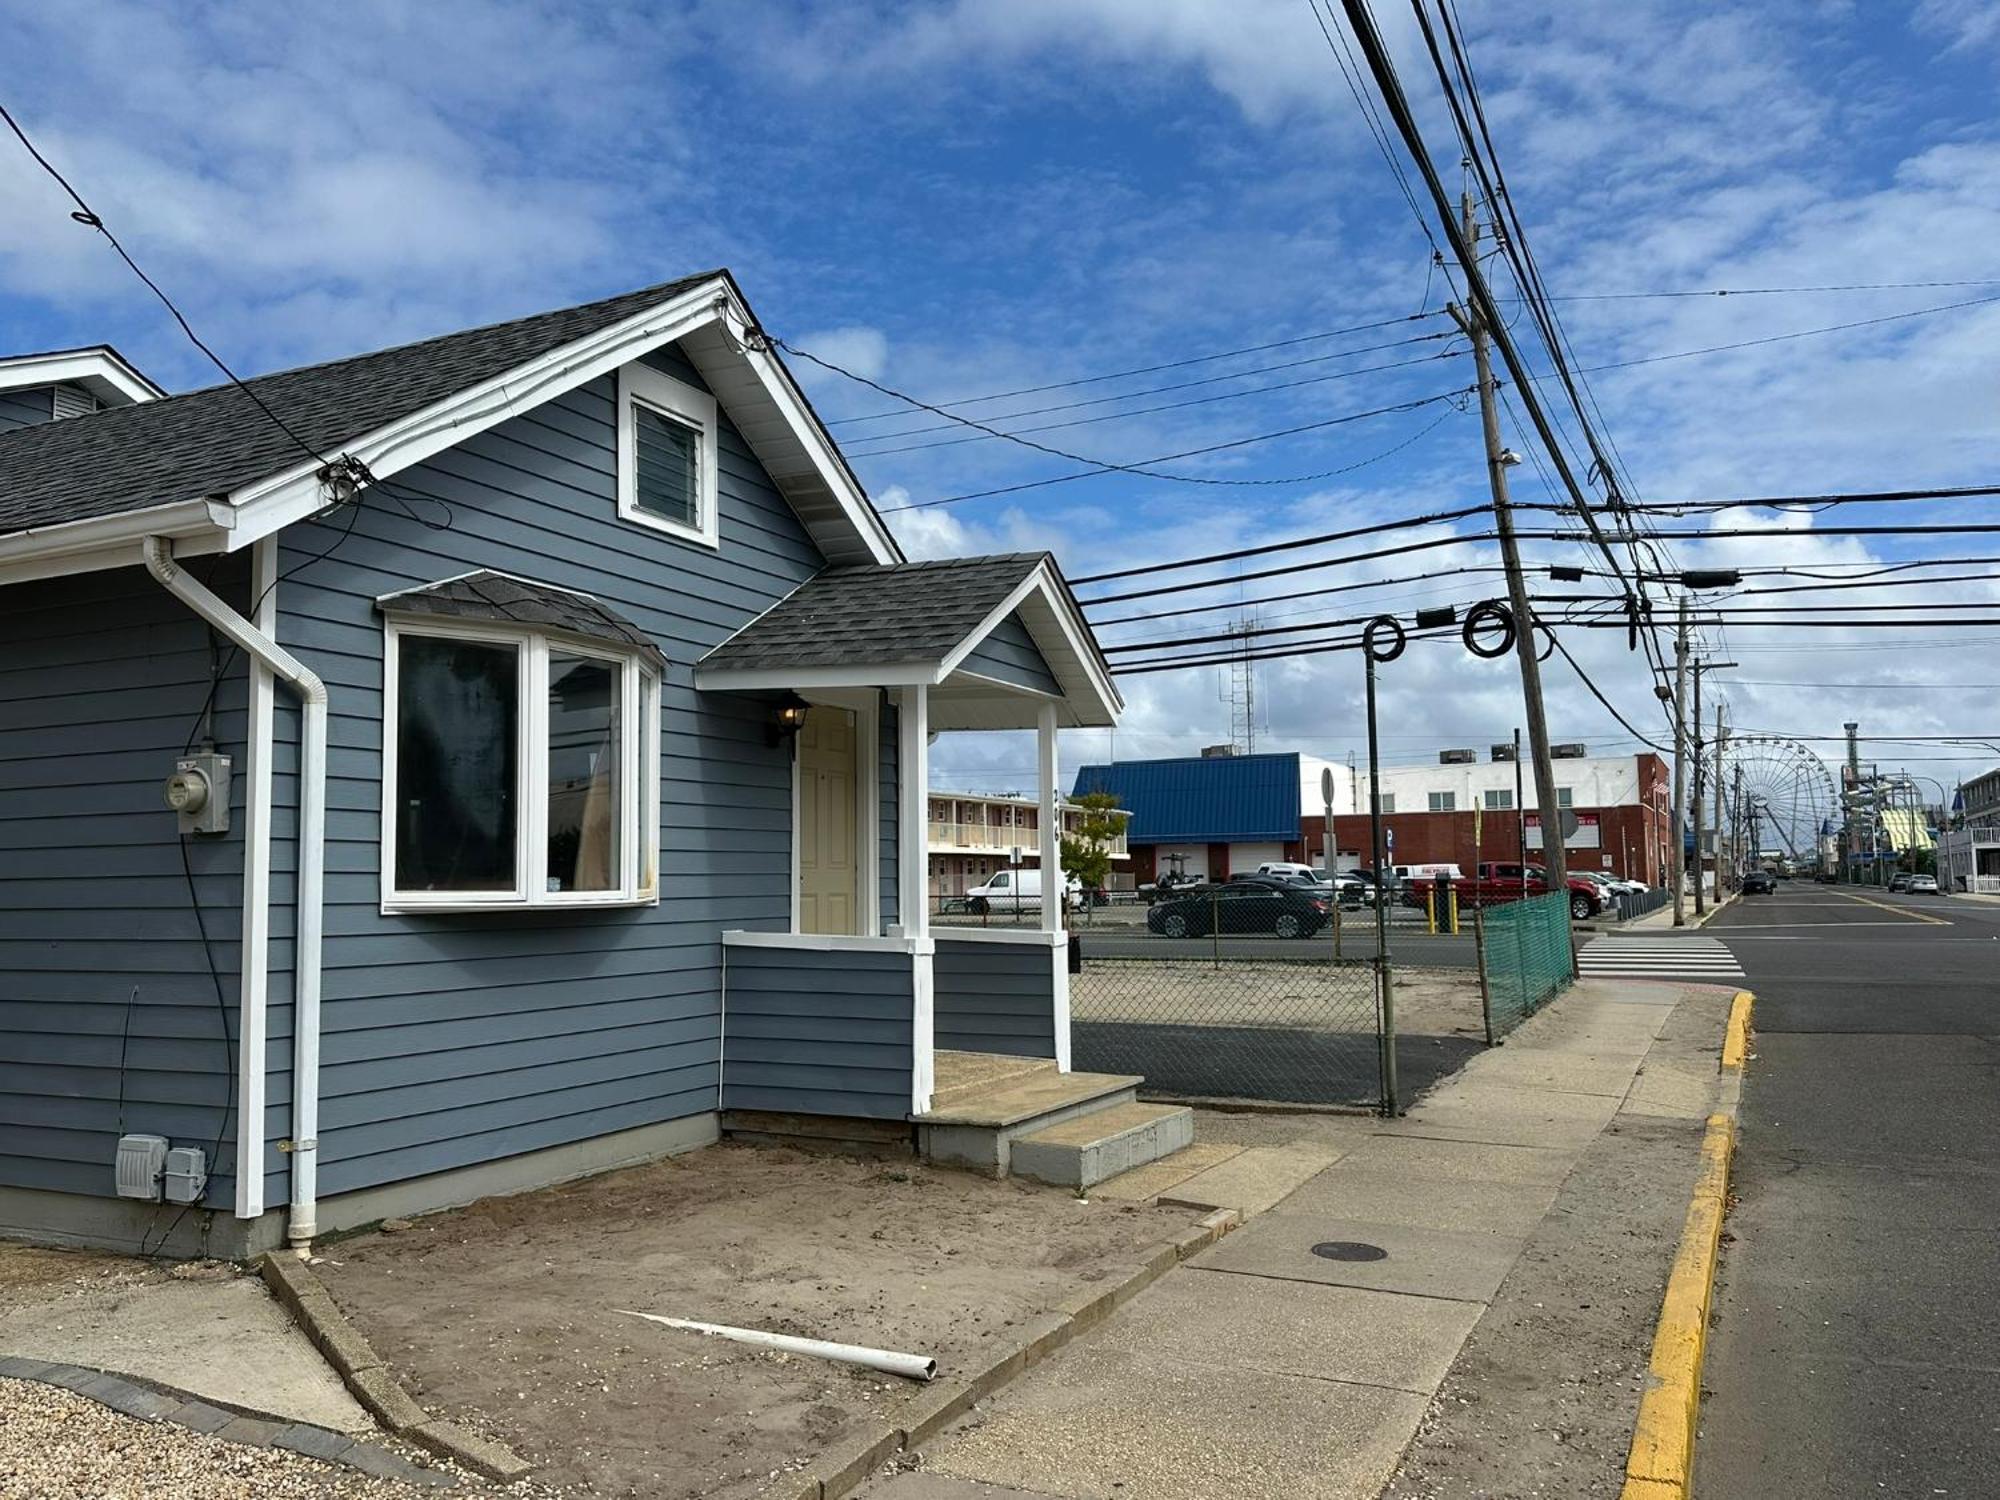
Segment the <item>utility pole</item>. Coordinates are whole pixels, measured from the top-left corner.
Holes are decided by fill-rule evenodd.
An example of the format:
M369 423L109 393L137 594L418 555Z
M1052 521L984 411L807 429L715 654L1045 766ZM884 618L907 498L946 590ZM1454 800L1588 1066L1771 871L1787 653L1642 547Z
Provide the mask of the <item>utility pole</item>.
M1693 666L1693 797L1691 822L1696 844L1696 856L1694 870L1694 905L1697 916L1704 912L1704 886L1701 854L1702 832L1704 820L1704 743L1702 737L1701 685L1703 672L1732 667L1737 663L1697 660ZM1719 870L1720 848L1712 848L1710 852ZM1719 770L1714 793L1719 800L1721 793ZM1720 734L1720 707L1718 703L1718 738ZM1718 889L1717 904L1722 899Z
M1542 857L1550 891L1568 899L1565 836L1560 819L1531 610L1510 505L1506 469L1519 460L1503 449L1489 349L1490 330L1476 308L1459 309L1454 303L1447 309L1472 344L1481 409L1487 467L1498 538L1506 572L1534 771L1543 841ZM1470 193L1461 199L1462 231L1468 247L1476 246L1479 230ZM1528 864L1524 840L1522 864Z
M1675 675L1673 693L1674 750L1675 754L1673 789L1672 834L1673 926L1684 926L1685 841L1686 737L1685 705L1688 649L1688 615L1686 598L1684 594L1679 605L1675 652Z
M1715 758L1714 781L1715 804L1713 814L1712 842L1714 847L1714 875L1713 898L1718 907L1724 899L1722 841L1723 805L1725 800L1723 769L1726 740L1723 717L1723 703L1717 702L1715 713Z

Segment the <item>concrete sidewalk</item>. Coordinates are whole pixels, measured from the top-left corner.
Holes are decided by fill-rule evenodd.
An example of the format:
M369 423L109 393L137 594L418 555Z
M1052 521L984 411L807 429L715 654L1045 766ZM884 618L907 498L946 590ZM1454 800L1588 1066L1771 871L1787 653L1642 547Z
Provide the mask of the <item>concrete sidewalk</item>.
M882 1500L961 1500L978 1495L1183 1500L1254 1496L1377 1497L1455 1360L1581 1156L1618 1115L1700 1119L1715 1096L1714 1056L1654 1046L1683 991L1644 983L1587 981L1476 1060L1399 1122L1344 1118L1217 1121L1252 1138L1283 1127L1326 1164L1294 1191L932 1444L918 1472L900 1474L865 1492Z

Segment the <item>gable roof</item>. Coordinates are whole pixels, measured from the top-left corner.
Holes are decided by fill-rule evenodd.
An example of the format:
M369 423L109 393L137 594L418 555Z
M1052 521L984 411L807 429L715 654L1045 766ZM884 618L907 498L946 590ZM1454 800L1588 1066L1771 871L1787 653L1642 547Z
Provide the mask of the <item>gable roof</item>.
M831 568L814 577L704 657L702 667L714 671L942 661L1042 563L1047 553L1027 553L906 563L889 567Z
M789 372L763 339L734 279L725 270L700 273L606 299L254 379L245 383L299 437L295 442L242 388L226 385L0 434L0 581L131 564L143 535L173 539L178 555L235 550L346 497L322 473L325 461L344 455L364 463L379 480L668 343L679 343L831 563L900 562L900 549Z
M142 373L113 346L102 344L75 348L0 356L0 390L13 390L44 383L80 385L94 393L105 406L118 406L164 398L168 393Z
M826 569L712 650L697 665L696 686L708 690L755 690L926 685L932 688L933 728L1020 727L1022 688L984 680L966 659L1008 619L1017 617L1055 681L1059 714L1071 727L1114 725L1123 705L1101 648L1051 554L1038 552Z
M1191 757L1084 765L1076 775L1071 796L1105 791L1117 797L1119 807L1129 810L1128 837L1134 843L1290 841L1300 837L1300 768L1296 752L1225 757Z
M309 456L241 388L225 383L180 395L0 434L0 534L231 492ZM622 319L716 274L707 272L605 300L250 379L244 383L315 453L329 460L360 435Z

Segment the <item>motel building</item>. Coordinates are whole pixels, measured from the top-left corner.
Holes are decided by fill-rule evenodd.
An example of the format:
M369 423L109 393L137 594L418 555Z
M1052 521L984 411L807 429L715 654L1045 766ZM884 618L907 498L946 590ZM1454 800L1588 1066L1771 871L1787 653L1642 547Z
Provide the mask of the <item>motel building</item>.
M928 860L929 894L934 902L960 896L1001 870L1015 867L1038 868L1040 810L1033 798L1010 794L933 794L929 797ZM1107 883L1112 890L1131 889L1129 838L1122 832L1108 841L1113 870ZM1087 810L1065 801L1062 811L1064 832L1075 833Z

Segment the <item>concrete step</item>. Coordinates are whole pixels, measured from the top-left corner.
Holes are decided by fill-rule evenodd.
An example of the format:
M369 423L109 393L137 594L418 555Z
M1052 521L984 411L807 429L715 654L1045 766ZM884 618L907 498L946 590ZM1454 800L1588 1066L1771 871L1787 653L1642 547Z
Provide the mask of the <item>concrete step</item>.
M940 1049L934 1055L934 1085L932 1097L932 1113L943 1111L1014 1082L1023 1081L1032 1075L1056 1075L1055 1060Z
M1060 1073L1050 1064L989 1076L977 1090L954 1090L955 1097L914 1118L918 1153L925 1159L1005 1176L1011 1171L1011 1144L1017 1138L1082 1117L1134 1103L1140 1077L1079 1072Z
M1095 1111L1013 1138L1010 1150L1010 1174L1061 1186L1086 1188L1185 1148L1192 1142L1194 1126L1191 1108L1133 1102Z

